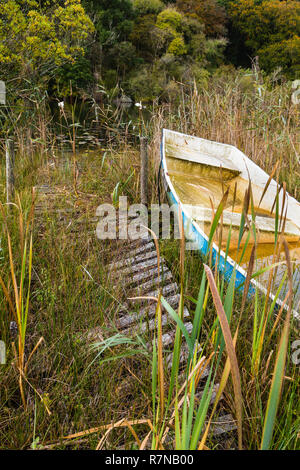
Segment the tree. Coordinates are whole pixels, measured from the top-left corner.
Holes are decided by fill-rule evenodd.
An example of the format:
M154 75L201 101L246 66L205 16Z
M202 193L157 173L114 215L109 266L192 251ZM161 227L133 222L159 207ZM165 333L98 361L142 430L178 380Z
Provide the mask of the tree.
M187 45L188 50L188 54L190 61L195 60L198 62L202 61L204 57L205 46L206 38L204 32L204 24L200 22L199 18L189 15L183 16L182 29L185 41Z
M163 33L165 37L165 41L167 45L167 52L178 56L187 54L187 48L185 44L184 39L182 32L183 20L183 15L174 8L165 8L157 17L156 25Z
M90 19L86 14L79 0L65 0L62 6L58 1L45 2L45 7L41 9L40 2L33 0L3 0L0 12L0 62L2 69L6 69L28 76L36 75L42 70L50 70L66 62L75 62L76 57L84 55L84 45L89 35L93 30L93 25Z
M159 0L133 0L133 4L134 10L138 16L141 16L149 14L157 14L161 12L165 7L165 5Z
M156 23L157 15L153 14L147 14L142 16L138 16L135 22L133 29L131 33L130 38L139 54L142 58L149 62L153 61L159 54L162 50L164 45L164 36L161 29L157 28Z
M300 21L300 2L292 0L286 2L282 2L278 0L264 0L259 3L255 0L237 0L230 3L229 9L229 13L235 28L239 30L252 54L259 56L261 65L268 73L277 67L282 67L287 73L294 74L299 69L300 41L300 33L299 29Z
M205 26L205 35L211 37L220 37L225 36L227 32L226 27L227 17L225 9L217 0L177 0L176 5L179 10L192 17L195 17L202 22Z
M104 75L108 70L111 73L116 66L116 61L115 52L119 53L118 43L123 43L122 48L126 48L126 57L131 47L129 38L133 28L135 15L132 2L131 0L83 0L86 9L93 20L95 28L95 40L93 45L89 51L89 55L94 75L103 79ZM122 60L119 56L117 67L124 72L124 65L127 71L134 65L134 61L121 64ZM132 54L129 55L132 59Z
M171 8L167 8L164 10L158 15L157 20L157 26L162 29L165 30L169 31L170 33L175 35L179 33L182 25L182 18L183 18L182 14L177 11L176 9Z
M93 18L97 34L97 39L102 44L114 43L118 41L127 41L133 27L133 21L135 16L132 1L130 0L84 0L83 3L87 11Z
M112 48L110 56L111 56L110 64L111 68L115 69L120 79L125 78L125 74L135 65L137 59L136 50L133 44L127 41L123 41L115 44Z

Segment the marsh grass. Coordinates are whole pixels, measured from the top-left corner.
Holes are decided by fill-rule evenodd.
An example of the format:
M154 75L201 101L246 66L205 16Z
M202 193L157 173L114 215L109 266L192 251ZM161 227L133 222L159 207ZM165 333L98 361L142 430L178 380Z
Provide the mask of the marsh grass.
M291 102L292 89L290 83L278 84L266 76L262 85L262 96L258 95L256 79L250 72L243 70L235 73L228 72L227 75L215 74L211 79L209 86L197 87L178 83L181 91L177 101L162 105L155 105L152 119L146 131L153 135L154 147L158 155L161 131L163 127L203 138L236 146L269 174L276 164L279 165L279 183L285 182L289 193L299 200L299 183L300 179L299 164L299 144L297 140L299 116L299 106ZM248 76L253 86L246 89L242 86L243 76Z
M45 410L42 402L32 389L26 390L27 406L25 412L19 407L18 382L10 365L14 355L9 347L7 365L1 368L1 447L12 448L22 448L31 444L33 426L29 424L35 408L35 437L39 437L39 445L68 433L99 424L99 420L104 423L112 421L117 413L121 417L126 415L126 393L138 393L134 378L131 384L132 392L126 392L122 386L117 397L115 393L128 372L125 366L134 369L134 358L124 358L112 372L110 362L99 363L99 359L90 366L94 357L89 346L89 341L83 340L84 333L100 325L105 333L110 324L116 304L106 283L104 266L105 260L104 247L94 236L96 206L104 201L111 201L111 195L117 180L127 179L132 171L117 153L107 151L107 158L100 173L98 169L99 157L97 153L83 153L80 160L80 174L77 187L78 196L74 196L72 178L72 156L69 166L61 171L58 165L50 168L42 164L34 166L32 170L36 184L47 184L57 188L57 195L52 202L47 194L42 214L36 216L33 240L33 270L36 274L32 282L27 330L27 347L29 352L40 337L44 336L44 341L28 366L28 378L47 404L52 413L50 418ZM1 334L10 345L9 316L1 315ZM67 221L63 225L59 214L53 213L53 207L72 210ZM29 204L27 192L23 187L22 174L18 173L17 183L21 183L21 198ZM137 197L133 186L127 189L129 198ZM129 149L129 159L135 160L137 153ZM4 272L9 260L4 250ZM141 404L137 404L132 411L138 415ZM2 311L7 311L5 301L1 296ZM96 448L96 442L85 446ZM17 232L14 227L12 237L16 238ZM121 438L117 435L114 442ZM34 175L37 167L38 174Z
M250 448L264 449L275 448L283 448L284 433L276 422L293 422L293 426L286 428L286 435L290 437L289 445L296 449L298 445L298 437L294 429L299 429L299 405L295 402L294 391L299 385L299 378L297 370L288 357L288 345L297 337L298 325L291 320L292 302L292 266L290 262L288 246L284 239L276 234L277 244L273 245L276 254L279 243L284 243L288 276L290 299L286 304L287 311L280 309L274 312L274 303L256 292L254 302L254 308L246 301L250 278L256 277L254 258L252 264L250 259L244 295L234 291L234 273L227 288L219 275L214 275L206 264L209 254L204 259L194 254L190 255L185 266L185 299L194 313L194 324L204 331L200 335L206 346L201 345L205 351L210 351L213 357L212 366L217 368L217 375L220 380L219 392L211 414L206 410L207 430L202 422L204 432L198 448L204 449L208 435L208 428L216 412L219 395L225 390L233 413L236 417L239 431L239 447ZM191 426L187 426L187 420L182 410L183 430L178 427L176 431L179 437L176 441L176 448L190 448L190 435L183 445L181 436L191 431ZM163 253L173 265L177 264L179 278L183 275L178 252L174 257L174 252L167 251L163 242ZM191 406L193 409L192 415L197 417L197 410L193 396L193 389L186 389L186 399L189 404L189 417ZM236 359L221 359L225 343L227 352L235 345ZM198 296L188 294L195 285L194 273L198 278L200 272L201 281ZM232 382L228 380L233 363L236 370ZM216 320L216 312L221 322L224 315L222 334ZM270 269L269 282L271 285L275 269ZM224 336L224 325L228 339L220 341L220 335ZM286 409L282 401L283 397L287 398ZM193 339L192 335L186 338L187 343ZM206 297L210 289L212 296ZM198 349L193 342L191 348ZM240 236L244 230L241 224ZM279 399L282 406L278 409ZM225 317L229 321L226 327ZM286 390L292 390L291 396ZM216 224L212 223L212 231ZM208 281L209 289L205 285ZM253 221L255 216L252 211Z
M25 355L27 359L40 338L44 338L29 363L25 386L26 410L20 398L18 370L11 364L15 359L11 344L14 339L9 329L11 318L5 296L1 295L1 337L9 344L7 363L0 368L0 443L1 448L17 449L40 448L71 449L161 448L219 448L209 432L219 409L208 405L213 384L219 383L224 398L221 406L239 422L239 381L242 397L242 444L244 449L299 449L299 367L291 362L290 343L299 336L296 326L291 320L289 332L286 310L279 316L269 314L271 306L260 293L250 302L214 272L208 279L209 260L196 253L185 254L177 240L159 241L160 254L165 258L181 288L180 310L174 313L163 297L158 301L157 326L153 350L147 353L139 338L120 338L114 323L119 299L115 294L123 289L114 289L107 281L105 265L111 257L112 244L103 244L94 236L95 222L91 222L99 204L127 195L130 203L139 201L139 152L129 143L135 139L133 125L127 122L120 131L107 119L105 150L76 152L78 170L75 193L72 155L56 148L50 133L30 147L27 134L18 127L17 187L22 207L29 211L31 186L45 184L55 188L59 197L45 197L42 213L35 218L32 248L32 278L26 330ZM149 145L151 201L157 203L157 177L161 128L166 127L237 146L269 173L279 161L276 178L287 183L287 190L299 199L299 174L297 160L296 128L299 110L290 102L290 86L264 83L262 98L253 90L242 90L240 82L242 72L228 77L214 77L210 89L183 86L179 101L163 105L154 102L152 118L143 124L151 140ZM172 374L163 368L166 351L161 350L160 305L164 305L177 325ZM181 348L187 342L191 351L183 383L177 383L178 358ZM212 370L202 401L192 400L205 363ZM194 330L190 337L182 335L181 317L183 305L187 305L194 319ZM1 269L7 286L10 271L6 230L1 235L2 256ZM5 173L2 159L0 179L1 200L5 201ZM13 247L17 247L18 224L13 220L10 230ZM65 222L52 211L59 208L67 215ZM149 335L142 340L148 343L154 339ZM94 328L98 335L90 338L89 334ZM223 315L222 307L227 319L230 335ZM230 377L235 367L235 383ZM46 128L41 121L41 136ZM22 262L16 270L20 276ZM277 399L281 388L280 407ZM236 361L240 377L238 381Z
M31 358L41 341L37 343L27 359L25 357L25 346L28 317L30 293L32 265L32 252L33 248L32 233L32 226L34 205L33 201L26 221L20 199L18 197L17 204L10 204L5 207L2 203L0 207L5 236L7 243L6 251L9 259L9 275L7 280L3 272L0 276L0 284L7 303L7 308L9 312L8 317L11 316L17 327L17 341L12 343L16 366L19 373L19 378L18 380L22 402L26 410L26 401L24 389L24 382L26 379L28 365ZM12 244L11 230L8 219L12 217L11 210L17 208L17 215L18 225L17 229L18 239L17 247ZM14 258L13 251L18 253L17 260Z

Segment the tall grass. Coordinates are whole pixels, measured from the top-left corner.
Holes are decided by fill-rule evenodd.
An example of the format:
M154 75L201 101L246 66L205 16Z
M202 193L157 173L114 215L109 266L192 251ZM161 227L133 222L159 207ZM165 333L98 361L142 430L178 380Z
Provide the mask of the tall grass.
M174 311L163 296L157 298L157 328L151 353L146 348L144 339L119 337L114 324L117 308L124 299L112 290L106 279L105 265L109 260L104 247L94 238L92 220L97 204L113 201L117 206L119 195L128 195L130 202L139 202L139 154L131 145L139 131L138 122L124 122L116 109L101 110L100 123L96 133L107 136L105 147L97 152L75 152L80 170L75 184L70 165L61 170L52 132L53 128L41 105L41 121L30 136L11 108L11 124L17 139L17 190L21 192L21 208L18 202L3 227L1 277L9 296L1 295L1 339L9 337L9 321L20 319L15 346L16 354L8 347L8 363L1 368L0 411L1 415L0 444L3 448L28 448L31 442L50 448L132 448L213 448L211 433L222 396L222 407L231 412L238 426L240 448L299 449L299 371L290 359L289 344L299 334L285 309L276 313L273 303L257 294L250 303L234 286L234 274L229 284L213 269L209 255L204 259L195 254L185 254L182 240L181 247L174 241L159 242L160 252L172 267L172 273L180 280L181 298L179 311ZM152 118L142 124L152 139L149 146L152 201L157 203L157 176L161 128L165 127L236 145L269 173L278 161L279 182L287 181L288 192L299 198L298 176L295 167L297 160L296 129L299 109L290 102L290 84L272 84L266 78L261 98L257 94L254 81L250 89L243 87L243 77L249 72L242 71L226 76L215 75L209 86L193 87L179 84L178 100L166 104L154 103ZM59 208L81 212L79 216L71 214L68 226L62 226L50 210L58 203L49 202L49 208L35 222L35 234L31 243L32 226L26 231L29 212L28 187L33 184L51 184L60 191ZM164 308L177 324L171 372L164 367L166 352L162 347L161 313ZM99 342L95 353L82 339L94 327L112 339ZM56 154L54 169L50 169L39 155L48 147ZM181 316L186 304L193 318L193 330L189 334L184 327ZM258 279L254 249L244 291L252 279ZM190 354L182 376L178 361L186 346ZM198 388L207 366L211 369L202 395L198 396ZM11 239L13 267L12 275L6 226ZM23 216L23 247L26 251L20 249L20 221ZM29 283L32 256L36 281ZM2 195L5 191L3 164L0 179ZM34 349L41 337L46 338L42 348ZM222 217L221 207L213 225L217 226ZM271 284L276 272L276 263L270 270ZM74 130L64 121L63 133ZM23 388L21 406L19 402L19 384ZM67 114L68 123L78 121ZM215 396L214 387L218 382L219 388ZM51 417L47 412L45 405L51 408ZM279 221L280 210L274 207ZM278 234L278 243L284 243ZM30 366L24 371L30 357Z
M0 203L0 208L4 230L4 234L7 247L9 266L9 275L7 280L4 273L0 273L0 283L2 290L7 302L8 309L17 326L17 344L12 343L15 359L15 364L19 374L19 385L22 402L26 410L27 402L24 387L24 382L28 382L27 377L28 366L32 357L43 339L41 338L27 357L25 353L27 327L29 310L32 267L33 241L32 231L33 229L34 205L34 198L29 211L26 217L18 195L17 200L17 204L12 204L17 213L18 225L18 246L13 247L11 233L11 213L7 216L5 207Z
M180 90L178 102L156 107L149 132L153 131L153 160L158 161L161 128L168 128L204 138L235 145L273 177L277 173L276 177L294 197L299 198L299 172L293 170L298 167L299 157L299 148L297 142L297 123L299 119L299 109L291 100L292 90L290 84L271 82L271 78L265 78L261 96L257 93L255 77L249 72L241 71L240 73L228 74L226 81L222 75L214 76L209 86L191 87L178 83ZM244 419L243 423L245 448L263 448L280 447L279 429L275 417L278 406L278 401L283 384L287 387L282 368L286 358L286 347L288 339L288 326L281 332L282 323L289 324L292 293L291 285L285 300L288 310L287 315L282 307L275 315L275 302L284 282L291 276L291 264L287 257L287 272L276 292L274 302L270 303L267 295L264 299L256 292L251 308L244 295L240 312L237 302L239 295L232 284L228 286L226 294L224 281L215 274L219 294L227 313L238 356L242 362L240 369L243 397ZM208 322L205 333L214 331L216 319L207 300L208 287L204 288L202 277L201 286L200 305L207 305L200 315L202 328ZM278 231L275 236L274 265L264 269L269 271L268 293L270 292L279 264L279 253L284 242ZM255 272L255 247L253 247L245 289L247 291L251 279L258 279L263 270ZM275 214L277 230L284 219L276 200ZM295 369L288 360L292 383L299 384L299 378ZM190 288L195 292L195 285L200 283L197 272L191 272L198 277L189 280ZM221 383L227 375L230 366L228 362L224 367L223 373L218 372ZM269 376L272 363L274 369L273 380L271 383ZM249 86L243 87L244 76L249 80ZM266 393L268 389L267 383L271 386L269 399ZM243 334L252 341L243 341ZM255 226L252 225L253 234L256 239ZM288 398L283 390L283 395L289 404ZM297 438L294 430L293 437L295 443ZM278 415L285 414L281 408ZM293 329L292 338L297 338ZM278 350L275 361L274 350ZM251 220L256 220L253 212ZM197 304L195 312L200 311ZM194 269L186 266L187 271ZM175 255L171 255L173 264ZM278 421L282 420L281 416L277 417ZM225 294L227 301L224 305ZM288 407L292 406L292 399ZM214 347L212 353L216 353Z
M175 101L161 105L154 103L152 119L148 125L147 132L153 136L153 158L158 158L161 133L163 127L203 138L236 146L268 173L278 164L280 182L286 182L288 192L299 200L299 143L297 139L299 116L299 106L293 103L291 97L293 92L291 84L284 82L280 84L270 77L265 77L262 86L262 95L258 94L256 79L252 72L243 70L233 72L225 70L223 74L219 72L212 76L209 85L203 82L202 86L178 84L178 97Z
M189 335L184 326L181 314L186 296L182 287L179 311L175 312L161 295L157 300L157 322L158 326L156 339L158 346L153 348L153 390L154 430L152 448L161 448L172 423L175 421L175 438L174 449L207 449L206 443L211 425L222 393L226 392L230 374L233 384L229 388L233 403L232 410L236 419L239 449L249 448L249 423L245 422L244 411L251 404L259 402L259 416L254 416L258 411L257 405L253 406L251 415L246 420L257 420L256 432L254 448L269 449L273 447L279 401L284 386L292 307L292 265L290 259L288 246L283 236L275 229L275 239L284 245L289 289L287 308L283 328L280 328L279 320L283 314L283 307L275 314L275 301L282 285L278 290L275 300L271 302L266 295L260 305L256 290L253 318L251 351L246 351L243 342L244 323L248 323L243 313L248 310L247 295L251 279L256 278L261 271L255 272L255 245L248 266L248 274L245 282L241 308L236 310L235 304L239 294L236 292L234 271L227 289L216 269L214 274L206 263L200 281L198 299L193 301L194 305L193 332ZM161 383L163 376L159 371L158 364L163 362L163 358L157 352L162 349L161 343L160 322L161 306L163 306L177 325L173 354L173 362L169 386ZM211 346L208 362L211 368L200 402L196 398L197 374L200 364L205 363L203 355L209 343ZM267 349L274 334L272 348L276 349L269 395L263 391L266 371L270 366L270 355L266 360ZM182 387L178 384L180 354L182 341L188 345L189 355L184 375L185 381ZM222 222L223 201L221 201L211 226L209 249L205 262L211 263L210 249L217 226ZM252 201L250 184L246 197L249 201L244 203L244 217L241 222L239 244L242 240L248 205ZM165 387L169 388L167 405L163 421L157 418L163 415L164 407L157 398L163 396L159 390ZM220 386L213 407L209 409L212 387L218 378ZM178 262L180 279L183 287L184 272L182 260L184 253L184 245L181 241L180 258ZM252 362L248 363L249 370L245 370L245 365L241 366L240 361L244 354L249 354ZM201 330L205 328L205 318L209 324L204 343L201 343ZM271 285L277 271L272 264L270 269L269 285ZM255 233L255 214L252 206L252 226L250 230ZM278 252L278 243L274 243L274 253ZM275 226L279 227L278 210ZM240 249L243 254L246 248L240 244ZM291 380L297 382L295 371ZM208 312L210 301L213 313ZM252 383L257 385L252 391ZM246 239L246 247L249 240L249 235ZM228 256L228 243L226 257Z

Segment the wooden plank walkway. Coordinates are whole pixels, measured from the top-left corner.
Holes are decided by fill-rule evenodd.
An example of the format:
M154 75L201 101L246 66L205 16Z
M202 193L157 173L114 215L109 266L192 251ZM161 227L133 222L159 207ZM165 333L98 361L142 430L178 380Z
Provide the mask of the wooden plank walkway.
M126 241L122 240L111 242L111 247L107 250L110 256L107 266L108 272L108 282L121 300L121 304L115 315L115 323L119 331L126 336L131 336L135 334L145 335L148 340L149 349L151 347L152 333L156 326L155 322L156 302L152 300L128 300L129 297L157 297L160 286L162 294L167 301L175 310L179 308L180 295L178 286L164 258L160 258L160 269L158 277L157 254L153 240L149 237L145 240ZM172 366L172 350L174 342L176 327L175 323L164 309L162 309L163 345L164 350L165 366L170 370ZM226 413L220 403L219 414L211 429L211 435L219 440L222 435L224 442L236 429L236 425L231 414ZM187 346L183 343L180 360L180 366L182 373L180 379L185 380L184 370L188 356ZM198 385L196 396L200 400L209 372L209 367L207 367ZM190 334L193 327L188 309L184 307L184 325ZM215 399L219 384L216 383L211 401L212 404ZM113 252L113 261L110 259Z
M108 285L120 302L113 320L114 325L123 335L131 336L137 333L144 336L150 351L153 345L151 340L155 326L155 319L156 303L152 300L129 300L129 297L145 296L150 297L157 296L160 287L165 298L174 309L178 309L180 297L178 286L173 277L172 273L164 259L160 259L160 270L158 278L157 257L154 241L148 238L143 240L133 240L99 241L107 255L107 267ZM36 216L41 217L45 212L56 219L59 223L67 227L72 223L72 231L88 230L89 237L92 231L96 237L96 225L99 218L95 217L90 222L88 227L83 226L84 222L80 217L80 209L60 208L59 197L63 195L47 185L42 185L35 188L38 195L36 207ZM222 448L229 448L236 443L236 425L231 414L226 411L222 404L222 397L219 406L219 410L211 427L211 434ZM176 325L164 310L162 317L164 355L166 368L170 369L172 365L172 351L175 335ZM84 333L85 340L91 343L102 338L103 331L100 325ZM208 367L199 382L196 396L200 399L209 373ZM188 333L192 332L192 325L188 309L184 307L184 323ZM183 345L180 361L180 366L183 373L188 355L187 347ZM214 402L218 388L216 383L210 403ZM120 386L125 389L128 385L126 378ZM115 329L110 332L115 334Z

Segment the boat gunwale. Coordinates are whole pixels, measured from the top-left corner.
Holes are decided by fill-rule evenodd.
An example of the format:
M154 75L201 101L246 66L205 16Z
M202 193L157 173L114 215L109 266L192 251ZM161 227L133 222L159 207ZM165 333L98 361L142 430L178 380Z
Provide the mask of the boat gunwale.
M189 138L191 137L222 146L230 147L241 152L246 160L250 162L258 168L269 178L269 175L257 165L253 162L242 152L233 145L216 142L194 136L190 136L179 132L163 128L162 131L161 148L160 146L162 168L168 187L170 188L172 197L184 216L208 244L209 238L201 228L186 212L177 194L168 174L168 169L166 160L165 145L165 138L166 132L174 133L183 137ZM235 285L238 290L242 288L242 283L246 280L247 272L240 265L229 256L212 241L213 257L214 258L218 259L218 270L222 272L227 280L231 278L232 273L235 267L237 274L238 272L243 279L235 278ZM249 288L248 295L251 298L256 289L260 290L266 297L268 293L267 289L258 281L251 279L250 283L251 287ZM288 307L281 299L277 298L276 301L277 306L282 307L282 305L286 311ZM292 312L294 318L300 322L300 315L297 311L293 309ZM273 302L275 299L275 294L269 292L269 297ZM290 198L296 202L298 202L288 194L287 194L289 202ZM223 266L219 264L222 257ZM228 268L226 268L226 264L230 264ZM272 179L278 187L280 186ZM202 251L200 247L198 251Z
M243 152L233 145L206 139L199 137L190 135L176 131L162 128L163 140L166 133L174 134L181 138L193 141L197 140L205 144L213 145L219 148L225 148L230 149L234 153L229 157L233 159L231 163L235 168L227 168L224 166L225 169L230 170L240 171L240 176L247 180L249 180L250 173L257 171L257 175L252 175L252 183L258 186L265 185L268 180L270 175L243 153ZM298 220L294 221L294 212L290 214L287 218L292 221L300 230L300 203L292 196L287 191L286 193L287 199L289 203L288 207L288 212L292 212L296 207L299 211ZM272 179L264 196L263 203L267 197L274 197L273 201L268 206L272 206L276 196L276 192L280 189L280 185L273 179ZM233 154L237 152L242 157L245 168L241 169L237 166L241 163ZM279 202L282 206L283 197L283 193L280 191L279 198ZM254 177L260 179L264 178L264 182L254 182ZM197 161L184 158L183 160L197 163ZM213 160L218 160L218 157L212 156ZM198 153L206 154L202 150ZM176 158L180 159L180 157L171 157L172 158ZM274 194L269 194L274 190ZM211 166L216 167L213 163ZM223 168L223 165L218 166ZM207 154L208 157L211 154ZM261 187L262 191L263 187Z

